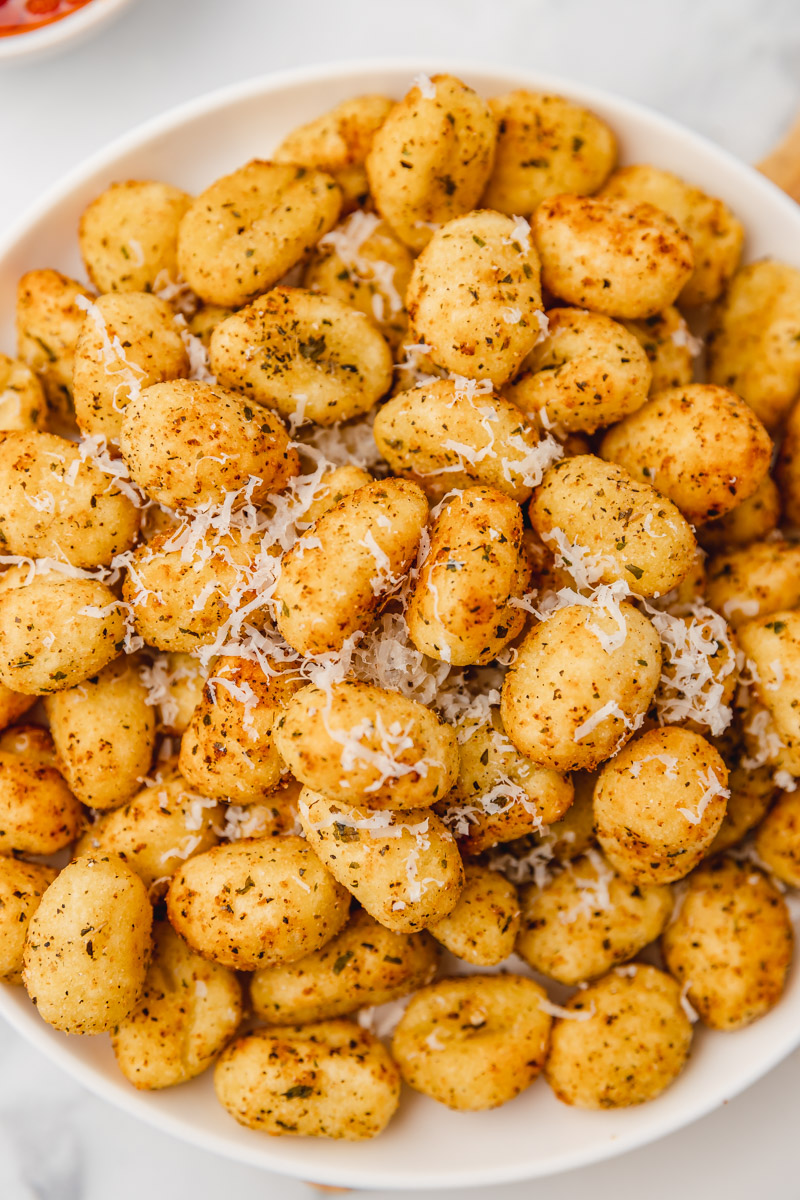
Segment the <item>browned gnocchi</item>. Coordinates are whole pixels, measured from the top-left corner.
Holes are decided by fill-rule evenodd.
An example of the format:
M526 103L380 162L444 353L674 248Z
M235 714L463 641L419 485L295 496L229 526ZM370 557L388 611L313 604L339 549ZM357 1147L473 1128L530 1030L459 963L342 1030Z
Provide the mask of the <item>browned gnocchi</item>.
M348 210L364 203L369 197L369 184L366 176L365 161L375 135L394 106L392 100L380 94L369 94L345 101L321 116L295 129L286 136L272 156L276 163L294 164L328 173L341 188L343 208Z
M164 381L185 377L189 371L189 358L172 307L165 301L147 292L108 293L89 305L85 304L86 314L75 346L73 378L73 396L77 423L83 433L117 440L120 435L125 407L142 389Z
M300 165L264 162L256 159L229 175L218 180L193 200L179 223L177 257L179 271L196 294L205 302L238 308L269 289L310 252L318 239L332 228L340 214L342 191L330 175Z
M171 924L188 945L206 958L233 969L254 970L262 966L301 959L329 941L346 923L349 907L349 895L331 875L306 841L294 835L245 839L228 845L219 845L189 859L173 876L167 896L167 911Z
M177 281L177 244L180 221L191 203L191 197L180 189L159 181L130 181L113 184L88 205L81 217L79 235L81 254L92 282L100 293L156 290Z
M605 181L615 162L617 147L613 132L597 115L558 95L536 93L520 89L489 100L489 107L497 122L498 134L494 164L482 201L485 206L510 215L530 216L544 199L552 195L567 193L578 195L595 193Z
M740 267L728 288L715 307L708 339L708 379L713 384L732 389L750 406L769 431L775 430L789 412L800 392L800 344L796 335L800 330L800 271L784 263L767 259Z
M671 500L689 521L697 525L724 516L756 491L769 469L772 447L768 433L751 409L733 391L708 384L693 384L681 389L669 389L656 395L606 434L601 445L601 456L619 464L637 478L650 483Z
M5 434L0 444L0 541L7 553L26 557L61 559L76 567L87 568L109 565L116 554L129 550L136 540L139 527L139 513L132 502L74 443L50 433L35 431L18 431Z
M693 273L679 295L679 300L684 306L693 307L716 301L725 289L739 262L744 236L743 227L723 202L690 185L672 173L649 165L636 165L619 168L611 175L600 192L601 197L632 205L649 203L671 216L690 238L694 262Z
M555 1020L545 1074L559 1101L589 1110L626 1107L652 1100L667 1088L685 1067L692 1040L692 1026L680 1002L680 987L670 976L650 965L637 965L619 968L572 996L567 1004L568 1014Z
M429 550L413 589L406 615L410 638L416 647L429 657L459 666L491 662L524 629L526 617L521 601L530 581L530 567L522 543L523 526L520 508L512 499L491 488L467 488L444 506L431 529Z
M542 266L542 283L552 294L567 302L611 317L640 320L658 313L674 302L693 273L694 261L690 240L673 218L649 203L634 204L565 194L543 200L534 214L534 235Z
M622 324L600 314L572 308L554 308L546 313L547 331L523 361L523 371L507 388L505 394L525 412L548 427L554 425L565 431L594 433L598 428L614 424L643 405L651 385L652 372L646 352L635 335Z
M562 820L573 803L574 789L571 778L536 764L518 751L503 729L498 713L495 708L489 721L472 724L465 722L457 732L459 741L459 769L457 781L448 796L437 804L436 810L455 834L464 855L476 855L500 843L507 843Z
M664 884L683 878L699 863L722 825L728 796L728 768L717 750L701 736L685 728L666 726L643 733L602 768L594 792L595 828L599 842L613 867L626 879L636 884Z
M282 559L280 576L274 593L277 604L276 623L289 645L302 654L319 654L342 649L344 641L373 624L380 605L402 581L416 555L428 513L428 504L420 488L410 481L390 479L369 484L348 495L321 516Z
M616 873L597 851L589 851L586 855L573 861L543 889L530 884L522 894L521 922L515 950L534 970L563 984L573 985L590 981L607 973L613 966L631 959L662 932L672 912L673 900L669 887L632 883Z
M696 550L696 542L689 524L676 507L652 486L612 463L604 463L594 455L580 455L564 460L550 468L532 498L529 509L531 525L545 542L562 536L575 546L590 547L600 556L599 580L608 584L622 581L635 593L645 596L664 594L679 585L691 570Z
M488 181L493 164L497 134L496 121L485 101L458 78L442 74L429 78L423 75L402 100L393 107L374 137L366 162L369 185L378 212L413 251L422 250L438 226L475 208Z
M250 998L255 1014L271 1025L303 1024L350 1015L361 1008L377 1006L402 997L429 983L436 972L438 956L436 944L428 933L399 933L387 929L362 909L356 908L343 930L318 950L299 961L258 969L251 979Z
M310 684L296 692L276 719L274 734L275 746L296 779L329 798L367 804L371 808L414 809L427 807L448 794L458 772L458 750L455 734L449 725L437 719L434 713L414 700L353 680L345 680L324 690Z
M100 854L81 857L65 867L48 887L29 923L24 953L23 982L41 1017L54 1027L68 1033L93 1034L111 1030L132 1013L142 996L151 950L152 911L143 882L118 856Z
M0 982L21 984L24 947L29 923L45 891L58 873L56 869L42 864L27 862L4 855L0 858Z
M16 319L18 357L40 380L48 402L54 413L68 419L72 411L73 379L75 348L85 320L85 306L93 300L93 294L82 284L53 269L29 271L21 277L18 285Z
M41 383L29 366L0 352L0 432L38 430L45 430L48 415L47 400Z
M688 889L674 921L666 928L660 944L668 970L685 986L689 1001L704 1023L716 1029L737 1029L761 1016L778 1001L784 988L793 945L793 932L786 905L780 893L761 871L747 863L739 865L721 856L698 869L689 880Z
M177 380L144 388L127 404L120 434L120 447L132 479L150 499L175 510L224 502L229 492L241 492L241 503L262 503L270 494L280 492L299 470L299 458L281 421L262 408L255 410L238 397L210 384L189 380Z
M661 650L657 633L648 619L629 603L621 603L617 615L573 605L558 610L547 620L535 626L520 644L516 659L507 672L502 690L501 713L506 733L520 752L539 765L558 772L579 769L590 770L622 748L642 722L656 690L661 671Z
M210 363L220 383L300 424L310 421L325 426L365 414L389 389L392 377L392 358L389 346L364 312L332 296L294 288L274 288L252 304L217 324L210 339Z
M299 814L304 835L336 880L346 888L373 917L390 930L403 933L417 932L452 912L464 886L463 864L454 837L434 813L426 809L377 811L329 799L305 787L300 799Z
M191 858L218 845L222 811L217 803L195 792L179 777L152 780L126 803L100 815L84 832L75 847L75 855L112 853L124 861L153 893L163 892L174 874Z
M531 980L518 975L474 976L442 980L418 992L411 1000L395 1032L391 1049L406 1083L456 1111L473 1111L492 1108L508 1101L532 1084L544 1066L551 1026L544 989Z
M380 1039L350 1020L336 1020L282 1028L275 1032L264 1028L241 1036L227 1046L215 1069L214 1082L219 1101L241 1125L275 1136L295 1135L325 1137L354 1141L374 1137L384 1129L398 1107L401 1081L397 1067Z
M275 740L275 726L300 681L289 672L276 671L269 677L259 664L246 659L231 657L222 660L205 682L202 697L193 712L181 740L179 764L184 777L203 794L242 805L261 802L276 789L288 768Z
M112 1032L112 1046L120 1069L136 1088L150 1090L173 1086L196 1077L211 1065L238 1029L242 1015L241 985L234 972L191 951L167 922L158 922L153 929L153 953L144 982L140 1006L119 1022Z
M488 378L496 388L506 382L517 370L538 339L544 320L540 282L540 264L527 222L487 210L456 218L437 229L415 262L405 297L414 341L425 344L434 363L446 370L473 378Z
M46 708L60 768L73 792L83 804L98 810L117 808L139 790L141 779L149 772L155 745L155 715L140 674L141 662L134 656L123 655L83 682L55 693L46 700Z
M437 380L420 387L403 390L379 409L373 427L377 448L396 474L414 479L430 496L440 499L450 491L480 484L492 487L520 503L526 500L552 458L552 445L542 443L538 431L514 403L465 379Z

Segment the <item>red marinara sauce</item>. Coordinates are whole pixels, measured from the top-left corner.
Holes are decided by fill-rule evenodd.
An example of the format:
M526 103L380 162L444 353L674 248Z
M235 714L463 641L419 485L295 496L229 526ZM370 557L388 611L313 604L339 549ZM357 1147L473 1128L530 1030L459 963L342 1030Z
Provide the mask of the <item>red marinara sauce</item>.
M0 0L0 37L15 35L33 31L66 17L91 2L91 0Z

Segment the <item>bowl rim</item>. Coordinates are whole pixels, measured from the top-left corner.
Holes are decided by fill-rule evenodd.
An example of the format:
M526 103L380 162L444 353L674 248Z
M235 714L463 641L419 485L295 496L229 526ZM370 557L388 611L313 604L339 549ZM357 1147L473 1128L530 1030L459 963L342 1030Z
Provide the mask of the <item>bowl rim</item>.
M129 4L132 0L92 0L92 2L70 13L66 13L56 21L32 30L0 38L0 63L6 62L11 63L34 57L56 49L81 36Z
M143 121L85 158L48 188L22 216L0 233L0 260L64 199L121 156L146 147L148 143L192 121L243 101L269 96L296 85L342 81L353 75L407 72L409 80L421 72L448 73L478 81L489 76L507 77L510 86L559 94L588 107L616 111L682 141L734 175L741 174L771 208L780 207L800 233L800 207L765 176L707 138L636 101L558 75L507 65L443 57L404 55L360 58L295 67L260 75L204 93ZM448 1175L428 1178L394 1172L391 1177L366 1168L355 1172L346 1165L326 1164L323 1183L360 1188L445 1189L504 1184L548 1176L600 1162L665 1137L703 1117L755 1083L800 1045L800 1022L728 1088L704 1089L696 1100L663 1121L657 1130L635 1128L583 1149L574 1149L541 1165L497 1164L476 1169L464 1164L452 1164ZM22 1037L100 1098L186 1143L199 1145L226 1158L302 1180L314 1169L297 1161L264 1162L264 1142L232 1148L224 1136L188 1129L185 1120L148 1106L147 1095L132 1088L128 1097L92 1066L73 1056L68 1039L54 1040L50 1026L29 1021L9 994L20 989L0 987L0 1013ZM108 0L109 5L121 6L129 0Z

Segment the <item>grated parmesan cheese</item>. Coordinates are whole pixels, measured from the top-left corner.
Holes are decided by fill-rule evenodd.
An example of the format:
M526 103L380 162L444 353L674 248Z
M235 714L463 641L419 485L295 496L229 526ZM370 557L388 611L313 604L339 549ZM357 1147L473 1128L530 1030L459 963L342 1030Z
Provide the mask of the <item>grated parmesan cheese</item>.
M419 90L423 98L431 100L436 99L436 88L430 77L424 73L420 73L412 79L412 89L415 85Z

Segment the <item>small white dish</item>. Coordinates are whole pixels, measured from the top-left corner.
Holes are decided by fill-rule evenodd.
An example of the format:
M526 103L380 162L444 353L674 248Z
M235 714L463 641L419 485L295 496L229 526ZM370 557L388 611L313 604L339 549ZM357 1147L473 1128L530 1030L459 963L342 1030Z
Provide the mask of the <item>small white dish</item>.
M90 2L52 22L27 31L0 37L0 64L24 62L59 52L88 37L127 6L132 0L90 0Z
M121 1077L106 1037L68 1038L42 1022L22 989L0 985L0 1013L31 1043L100 1096L168 1133L237 1161L300 1178L359 1188L391 1189L460 1188L541 1177L605 1159L657 1139L701 1117L753 1083L800 1044L800 963L795 961L783 999L771 1013L745 1030L725 1034L699 1028L688 1069L658 1100L638 1108L594 1114L562 1106L541 1079L509 1105L490 1112L460 1115L406 1089L400 1113L382 1136L366 1144L269 1137L239 1127L216 1102L209 1073L187 1085L162 1092L137 1092ZM800 208L756 172L698 136L633 103L572 82L539 74L446 61L384 60L311 67L241 84L196 100L143 125L75 169L0 241L0 349L13 352L15 289L20 274L33 267L50 267L82 276L77 244L77 223L84 205L114 180L160 178L194 192L253 157L265 157L289 129L316 116L343 99L373 91L401 97L418 72L451 71L488 97L521 87L564 94L598 112L617 132L623 162L648 161L675 172L728 201L747 229L746 260L772 254L800 267Z

